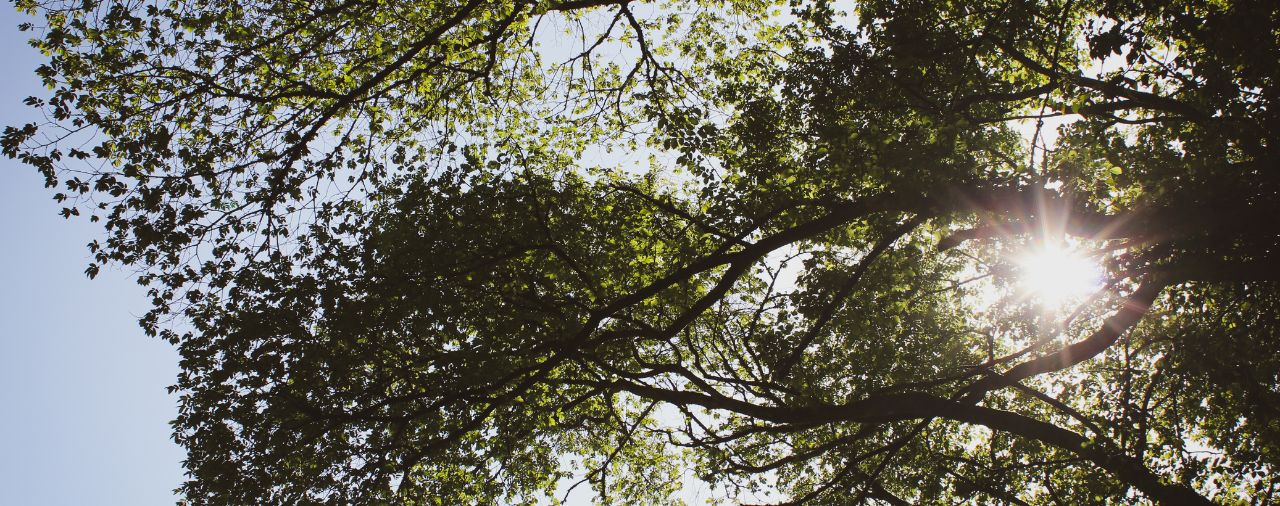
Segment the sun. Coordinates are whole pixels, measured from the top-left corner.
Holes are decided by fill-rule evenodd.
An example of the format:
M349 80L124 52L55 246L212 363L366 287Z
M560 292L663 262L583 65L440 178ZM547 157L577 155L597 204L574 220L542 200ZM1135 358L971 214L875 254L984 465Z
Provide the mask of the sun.
M1091 294L1102 287L1103 274L1100 266L1096 261L1071 249L1066 244L1043 244L1027 252L1017 260L1021 288L1026 296L1035 299L1047 308L1058 308Z

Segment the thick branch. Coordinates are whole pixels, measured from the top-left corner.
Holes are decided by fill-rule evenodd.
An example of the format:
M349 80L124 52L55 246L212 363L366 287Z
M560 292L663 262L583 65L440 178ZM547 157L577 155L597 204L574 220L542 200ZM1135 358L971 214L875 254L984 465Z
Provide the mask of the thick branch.
M700 393L670 390L628 382L615 382L612 386L648 398L684 406L693 405L730 411L779 423L830 423L845 422L878 423L926 418L940 418L979 425L1027 438L1073 453L1112 473L1115 477L1163 505L1213 504L1193 490L1181 485L1166 484L1139 461L1126 455L1111 452L1080 435L1052 424L1019 414L941 398L928 394L911 392L870 398L840 406L783 407L758 405L734 399L714 398Z
M981 398L986 392L1014 384L1027 378L1049 372L1059 371L1085 361L1101 353L1116 342L1118 338L1134 326L1149 309L1166 284L1163 280L1147 280L1122 301L1116 313L1104 320L1103 325L1088 338L1067 346L1052 354L1040 357L1020 363L1002 374L988 376L965 389L964 398L973 399Z
M1011 57L1032 71L1053 79L1060 79L1084 88L1091 89L1107 96L1123 98L1151 109L1181 115L1196 121L1211 120L1211 116L1181 101L1164 96L1141 91L1058 69L1051 69L1008 44L996 41L995 45Z
M1031 187L988 190L979 192L958 192L957 197L969 211L996 216L996 220L971 229L957 231L939 241L937 248L941 251L949 250L968 240L1040 233L1044 230L1097 240L1145 237L1159 227L1151 227L1149 221L1151 213L1134 211L1121 215L1109 215L1078 208L1062 195L1050 190Z
M608 6L629 4L631 0L571 0L569 1L559 2L549 7L549 11L565 12L590 8Z

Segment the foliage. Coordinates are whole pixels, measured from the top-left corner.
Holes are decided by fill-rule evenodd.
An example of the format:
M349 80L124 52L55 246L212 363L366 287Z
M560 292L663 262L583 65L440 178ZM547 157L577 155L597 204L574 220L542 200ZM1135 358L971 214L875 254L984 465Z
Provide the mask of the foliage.
M183 356L175 437L188 451L185 498L194 503L538 504L587 482L601 503L679 503L685 482L705 481L716 500L841 504L1270 503L1280 498L1271 472L1280 461L1277 314L1278 116L1269 105L1280 92L1280 3L1203 1L859 1L850 11L825 2L734 0L712 2L271 0L141 2L17 0L47 61L38 71L51 91L29 100L50 122L6 128L2 149L42 171L66 210L106 225L88 275L109 263L137 268L155 303L142 326L177 345ZM1102 261L1106 287L1068 307L1048 307L1019 287L1017 257L1030 248L1068 243Z

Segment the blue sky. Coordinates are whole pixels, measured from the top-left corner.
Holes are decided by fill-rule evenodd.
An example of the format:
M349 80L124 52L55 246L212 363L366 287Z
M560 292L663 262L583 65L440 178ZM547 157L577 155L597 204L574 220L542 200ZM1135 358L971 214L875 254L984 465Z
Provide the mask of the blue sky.
M144 336L135 320L149 307L142 290L127 272L108 268L92 282L82 274L89 257L85 244L102 234L99 227L83 219L63 220L57 213L60 208L34 169L0 157L0 304L0 505L146 505L175 503L174 489L183 481L182 450L171 441L169 422L176 413L176 398L165 391L178 374L177 354L168 343ZM27 35L16 30L21 18L6 1L0 13L0 67L8 74L0 82L0 113L3 126L28 122L35 116L20 101L42 89L33 71L40 56L26 44Z

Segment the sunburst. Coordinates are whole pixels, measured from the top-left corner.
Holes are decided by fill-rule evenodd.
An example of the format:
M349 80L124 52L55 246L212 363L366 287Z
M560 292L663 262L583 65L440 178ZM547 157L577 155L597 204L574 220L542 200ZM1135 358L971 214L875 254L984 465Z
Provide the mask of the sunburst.
M1103 270L1096 260L1073 249L1068 244L1047 242L1032 247L1017 259L1019 285L1025 296L1036 300L1047 309L1056 309L1081 299L1099 290L1103 284Z

